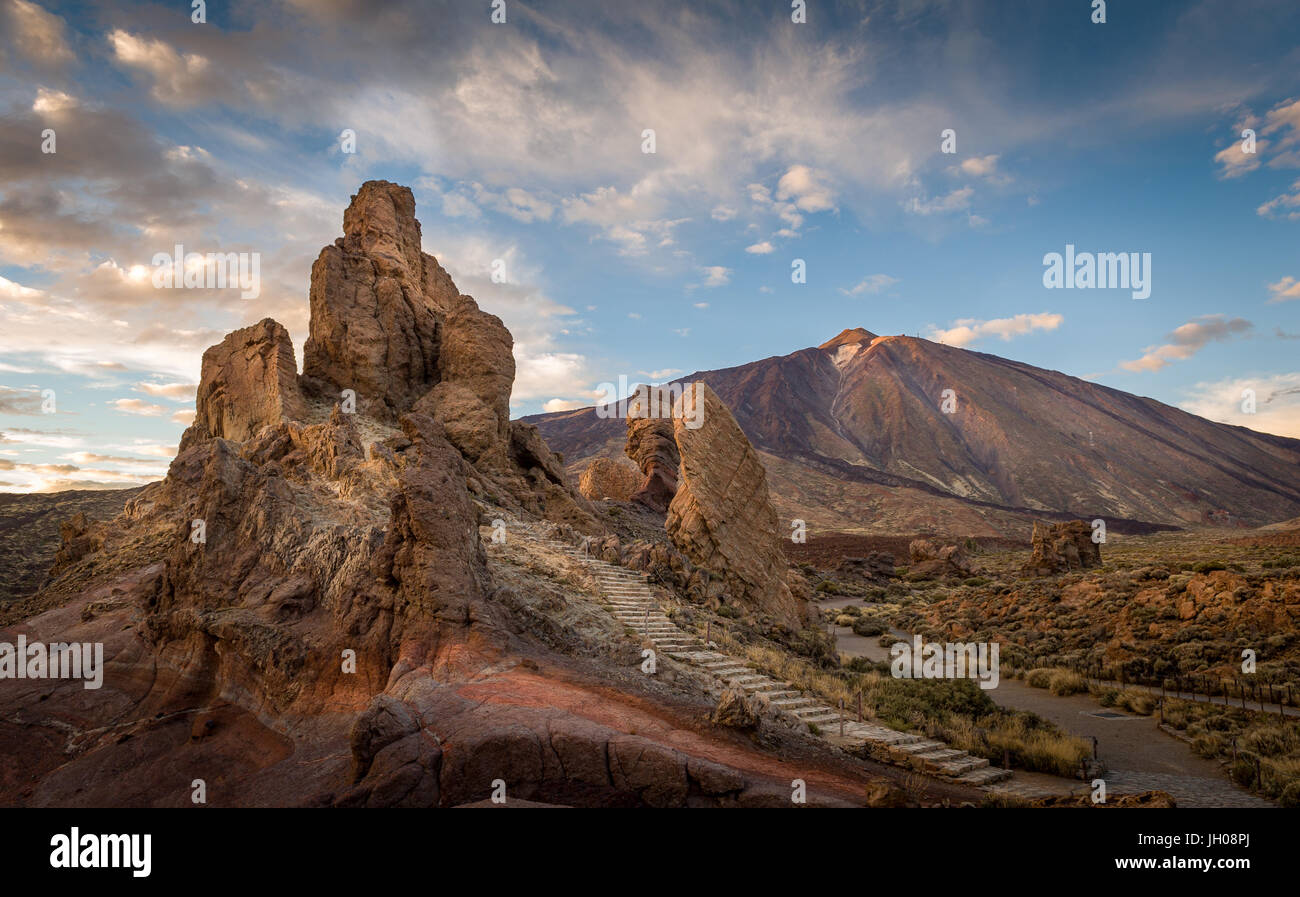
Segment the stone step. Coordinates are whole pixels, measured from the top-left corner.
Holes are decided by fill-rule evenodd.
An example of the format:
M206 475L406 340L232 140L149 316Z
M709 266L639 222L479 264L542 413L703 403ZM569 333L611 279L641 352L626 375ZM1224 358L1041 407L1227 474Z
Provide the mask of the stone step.
M982 769L989 766L989 761L983 758L966 755L967 756L944 763L938 764L937 771L944 775L956 777L978 769Z
M984 786L1005 780L1012 776L1012 771L997 767L990 766L976 769L958 776L953 780L960 783L976 786Z
M840 719L839 715L832 711L827 710L818 715L804 715L796 712L796 716L804 723L810 723L820 726L826 726L832 723L837 723Z
M792 711L796 708L808 706L814 706L820 703L814 699L801 697L799 698L783 698L769 701L772 706L783 710L788 710Z
M755 693L757 697L762 698L770 703L774 703L779 700L783 700L797 698L799 694L797 691L776 689L778 690L761 690Z
M815 702L810 705L795 708L791 712L802 720L806 716L823 716L828 714L835 715L835 711L820 702Z
M921 754L929 751L946 747L942 742L929 740L919 739L915 741L902 743L893 745L894 750L908 754Z
M953 761L963 756L967 756L965 751L946 747L921 753L910 753L913 759L922 761L928 765L936 765Z

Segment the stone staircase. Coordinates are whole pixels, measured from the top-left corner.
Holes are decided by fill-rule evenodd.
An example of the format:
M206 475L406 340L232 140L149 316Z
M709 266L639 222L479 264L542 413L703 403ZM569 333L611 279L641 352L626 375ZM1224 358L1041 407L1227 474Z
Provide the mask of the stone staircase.
M987 760L950 747L943 743L869 722L859 722L787 683L772 679L673 623L664 612L642 574L589 556L572 544L554 539L530 524L514 523L507 528L512 536L520 534L586 565L598 583L606 609L636 635L653 643L657 651L700 669L726 684L759 698L785 716L839 747L970 786L987 787L1012 777L1011 771L991 766Z

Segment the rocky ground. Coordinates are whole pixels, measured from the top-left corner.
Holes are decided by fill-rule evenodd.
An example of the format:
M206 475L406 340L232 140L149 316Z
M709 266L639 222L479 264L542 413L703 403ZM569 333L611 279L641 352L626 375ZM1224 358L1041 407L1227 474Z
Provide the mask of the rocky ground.
M37 591L45 580L61 542L60 525L80 513L92 520L110 519L120 513L127 501L141 490L134 488L121 490L78 490L38 494L0 493L0 615L8 605Z
M1300 696L1300 639L1295 632L1300 615L1300 556L1293 541L1300 530L1270 528L1243 534L1240 529L1202 530L1136 536L1111 534L1101 549L1102 566L1046 576L1026 574L1031 550L981 545L971 550L967 570L917 578L901 552L895 578L866 583L837 573L822 556L812 575L821 595L861 595L867 613L900 629L946 640L1002 642L1003 662L1021 667L1070 666L1093 669L1131 681L1158 681L1162 676L1239 676L1244 648L1256 651L1259 678L1280 688L1289 683Z
M212 805L455 806L482 801L503 784L510 799L581 806L790 806L795 779L804 782L808 805L935 805L980 801L977 789L928 780L842 752L810 733L764 724L732 727L714 686L667 657L652 676L641 670L641 639L595 602L581 570L537 547L520 551L511 528L549 526L597 551L635 550L636 560L689 608L718 612L794 656L824 655L827 639L809 615L801 578L784 565L760 464L726 408L706 393L711 429L670 435L684 465L666 513L638 503L597 507L570 485L561 462L530 425L508 418L514 369L511 334L458 289L434 258L422 252L412 193L394 183L367 182L344 213L344 236L323 249L311 272L311 328L300 376L287 330L270 318L232 333L204 354L195 417L164 480L141 489L110 522L75 516L61 531L48 585L11 608L0 641L102 643L106 660L103 688L88 690L80 680L36 678L0 680L0 804L39 806L188 806L199 787ZM709 459L747 475L734 494Z

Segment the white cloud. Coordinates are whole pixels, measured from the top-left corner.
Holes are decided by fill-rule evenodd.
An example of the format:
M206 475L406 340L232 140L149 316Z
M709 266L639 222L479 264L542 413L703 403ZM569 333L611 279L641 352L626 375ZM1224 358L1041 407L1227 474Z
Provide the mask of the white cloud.
M159 416L165 413L165 409L159 405L147 403L142 400L133 398L120 398L110 401L108 404L127 414L146 416Z
M1126 370L1136 372L1156 371L1165 367L1172 361L1190 358L1209 343L1226 341L1251 329L1253 324L1241 318L1228 319L1225 315L1218 314L1199 317L1180 326L1170 333L1166 344L1147 347L1139 359L1121 362L1120 367Z
M881 273L867 276L851 288L840 288L839 292L845 295L857 296L868 294L877 294L895 284L899 282L897 278Z
M570 400L558 398L554 398L547 401L542 404L542 410L548 413L574 410L585 407L590 404L590 401L574 400Z
M198 385L197 383L172 382L168 383L154 383L142 382L137 384L137 389L150 396L167 398L178 401L194 401Z
M707 266L700 269L704 275L703 287L716 287L723 286L729 283L732 273L732 269L722 266Z
M69 62L75 57L67 43L63 20L27 0L9 0L8 16L16 38L15 44L23 55L36 63L49 67L60 66Z
M745 252L752 254L768 254L774 251L774 245L766 240L752 245L745 248Z
M806 165L795 165L790 167L777 183L776 199L791 201L801 211L813 213L835 209L835 196L826 182L827 177L825 173L814 170Z
M1063 321L1063 315L1053 313L1019 314L1009 318L988 320L964 319L954 321L949 329L930 328L930 339L962 348L985 337L997 337L1005 341L1038 330L1055 330Z
M974 192L973 187L967 186L956 189L941 197L929 198L924 196L911 198L903 204L904 209L911 213L925 216L948 213L967 209Z
M175 106L191 105L208 96L215 85L209 59L197 53L180 53L162 40L139 37L121 29L115 29L107 36L116 61L125 66L148 74L152 80L151 96L162 103Z
M973 177L990 177L997 173L997 167L999 155L993 154L980 157L971 157L963 160L959 167L962 172Z
M1300 439L1300 373L1285 373L1261 377L1231 378L1213 382L1200 382L1189 389L1190 397L1179 404L1184 410L1213 421L1242 426L1255 430ZM1255 413L1248 413L1244 407L1246 390L1254 390Z
M1284 276L1280 281L1268 285L1269 291L1273 294L1268 303L1278 303L1292 300L1300 299L1300 281L1291 276Z
M1264 203L1257 208L1257 214L1264 217L1277 218L1288 220L1300 220L1300 180L1296 180L1290 187L1288 191Z

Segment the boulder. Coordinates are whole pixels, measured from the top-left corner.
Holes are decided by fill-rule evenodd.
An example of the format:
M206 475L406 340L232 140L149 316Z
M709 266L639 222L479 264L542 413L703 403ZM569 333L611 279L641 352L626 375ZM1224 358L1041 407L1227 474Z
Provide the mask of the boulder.
M695 564L723 582L731 602L769 615L792 630L802 628L805 614L802 603L794 596L786 580L787 568L776 514L770 499L764 467L728 408L704 382L689 384L674 408L673 433L681 456L681 477L664 524L672 543Z
M1034 523L1031 542L1032 556L1022 569L1022 575L1035 576L1047 576L1072 570L1096 567L1101 565L1100 545L1092 540L1092 529L1084 519L1054 524Z
M579 479L578 490L587 498L594 501L604 500L627 501L641 487L642 478L636 466L625 458L595 458L588 465Z
M865 557L847 557L842 559L836 568L836 572L841 578L874 581L891 578L895 576L896 560L891 552L871 552Z
M909 544L910 567L907 575L912 579L927 578L946 575L969 575L971 571L971 562L964 549L960 544L941 545L929 539L916 539Z

